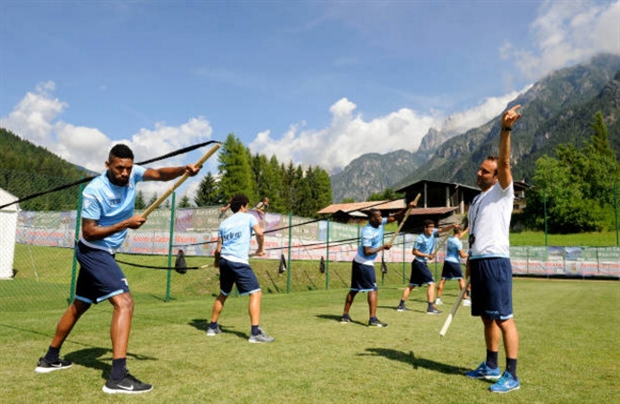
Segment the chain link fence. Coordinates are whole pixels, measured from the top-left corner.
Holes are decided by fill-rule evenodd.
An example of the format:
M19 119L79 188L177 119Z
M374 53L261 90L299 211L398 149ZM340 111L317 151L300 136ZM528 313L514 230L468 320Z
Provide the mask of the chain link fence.
M2 245L0 251L0 311L27 310L35 302L49 308L64 308L73 298L78 268L73 249L80 232L79 212L81 188L77 186L57 193L47 194L20 205L11 205L0 210ZM222 215L218 206L201 208L175 209L173 193L171 209L157 209L140 229L130 232L116 257L128 279L135 300L167 301L218 295L219 289L218 269L213 266L213 254L216 244L218 226L230 213ZM263 216L253 211L265 230L265 256L250 261L266 293L286 293L329 288L349 288L351 272L350 263L357 251L361 226L269 213ZM511 247L513 273L521 275L620 278L620 247ZM416 235L402 233L396 239L392 249L383 253L377 261L376 269L380 285L405 285L409 279L411 251ZM34 191L31 185L19 190L19 182L32 183L31 179L11 173L10 181L5 180L0 188L0 204L5 205ZM180 249L184 252L189 269L184 275L174 271L175 258ZM439 280L445 252L443 247L430 267ZM50 189L70 183L75 180L46 178L39 182ZM57 207L51 211L29 210L23 207ZM257 247L253 239L252 252Z

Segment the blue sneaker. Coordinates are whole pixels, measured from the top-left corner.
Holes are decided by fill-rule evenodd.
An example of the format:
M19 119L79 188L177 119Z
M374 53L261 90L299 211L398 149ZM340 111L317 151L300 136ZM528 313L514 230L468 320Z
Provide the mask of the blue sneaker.
M506 393L511 391L520 389L520 383L519 378L515 379L510 372L505 371L499 380L494 384L489 387L489 391L497 393Z
M471 378L478 379L492 380L494 381L500 379L501 373L499 367L495 369L492 369L487 366L485 361L479 365L477 369L470 371L465 373L465 375Z

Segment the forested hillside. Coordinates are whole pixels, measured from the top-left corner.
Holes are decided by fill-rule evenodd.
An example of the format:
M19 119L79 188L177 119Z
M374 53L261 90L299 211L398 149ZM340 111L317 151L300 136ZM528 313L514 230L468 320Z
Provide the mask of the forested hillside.
M72 183L90 174L67 162L44 148L22 139L18 136L5 128L0 128L0 188L4 189L19 198ZM76 209L79 193L78 186L29 200L19 204L23 210L46 210L59 211Z

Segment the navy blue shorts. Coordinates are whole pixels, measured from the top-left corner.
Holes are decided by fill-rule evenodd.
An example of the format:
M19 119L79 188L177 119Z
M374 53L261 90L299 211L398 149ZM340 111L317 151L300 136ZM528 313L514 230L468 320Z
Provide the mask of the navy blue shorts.
M228 296L231 293L233 285L236 284L238 290L240 295L248 295L257 292L261 290L259 283L255 274L252 269L248 264L231 261L221 257L220 266L220 291L224 296Z
M483 316L495 320L505 320L513 317L512 291L512 271L510 259L506 258L487 258L470 260L471 292L471 308L472 316Z
M365 265L359 263L354 260L352 263L352 267L351 284L350 290L357 292L367 292L376 291L378 288L377 287L375 269L373 265Z
M410 279L409 286L413 286L418 287L424 285L429 285L435 282L431 272L426 263L415 259L412 262L412 267Z
M130 292L127 280L121 269L109 252L87 246L79 241L76 248L76 257L80 265L80 271L77 279L75 299L82 301L89 304L102 302L116 295Z
M461 267L459 263L448 261L444 261L441 278L447 280L457 280L463 278Z

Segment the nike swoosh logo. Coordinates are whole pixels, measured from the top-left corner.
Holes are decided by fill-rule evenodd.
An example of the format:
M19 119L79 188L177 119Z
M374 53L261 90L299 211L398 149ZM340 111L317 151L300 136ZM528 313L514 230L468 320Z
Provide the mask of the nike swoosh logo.
M121 386L123 385L118 385L118 387L128 391L132 391L134 390L134 386L133 385L129 387Z

